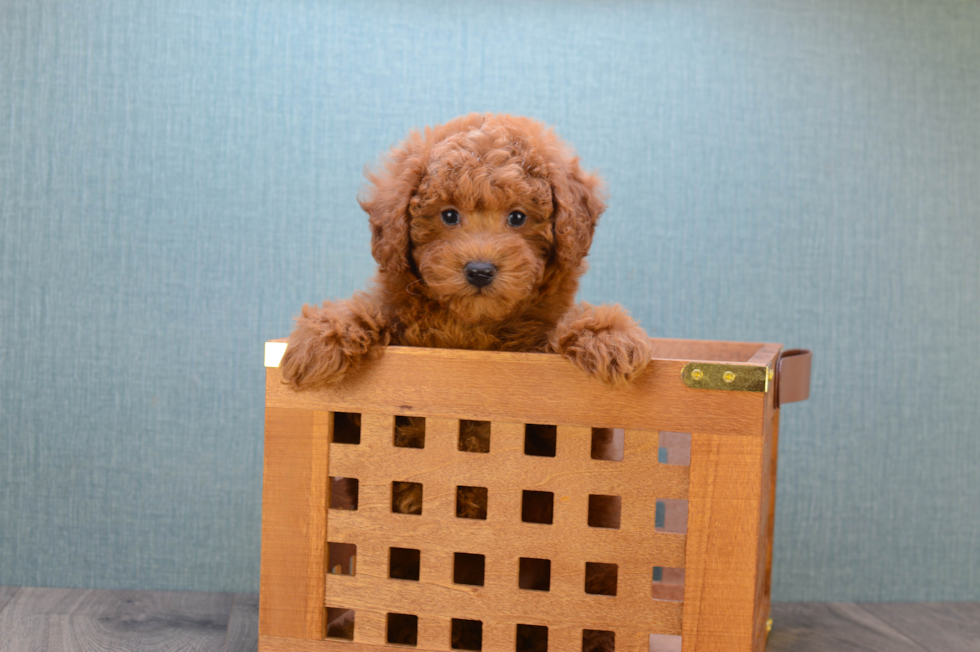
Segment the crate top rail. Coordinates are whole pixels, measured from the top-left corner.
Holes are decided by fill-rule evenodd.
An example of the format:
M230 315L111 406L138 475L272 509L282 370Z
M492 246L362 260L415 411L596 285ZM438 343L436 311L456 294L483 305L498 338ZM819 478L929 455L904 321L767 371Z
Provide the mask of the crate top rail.
M320 409L327 400L331 409L473 419L523 421L531 415L541 423L647 429L655 422L661 430L724 434L736 432L733 421L752 417L764 404L769 391L795 401L807 398L810 372L809 351L782 352L780 344L653 339L653 358L647 370L630 386L612 388L587 375L556 354L477 351L390 346L380 360L370 363L335 387L295 392L282 383L277 367L286 347L285 339L266 342L267 407ZM688 401L694 400L702 408L691 412ZM755 381L754 387L744 388L742 378ZM702 389L735 390L737 395L712 391Z

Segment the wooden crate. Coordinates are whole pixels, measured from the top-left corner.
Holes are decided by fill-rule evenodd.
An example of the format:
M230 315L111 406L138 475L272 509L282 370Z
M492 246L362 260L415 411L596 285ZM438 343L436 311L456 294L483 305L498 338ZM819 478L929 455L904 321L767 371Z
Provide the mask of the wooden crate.
M480 621L483 651L516 651L519 626L547 627L547 650L570 652L581 650L584 630L614 631L616 651L645 652L661 644L688 652L758 652L765 648L769 600L778 424L780 345L653 339L655 351L649 370L631 387L611 390L556 355L390 347L383 358L333 388L296 392L282 384L278 363L286 344L268 342L259 643L261 651L373 652L406 648L386 642L389 613L417 618L417 650L450 651L453 621ZM460 420L491 421L490 450L483 454L458 450ZM527 455L524 446L526 423L557 426L555 456ZM425 417L425 445L420 449L393 446L396 416ZM616 564L616 596L585 593L585 573L589 563ZM422 514L392 513L393 482L415 482L423 485ZM621 461L592 458L593 428L622 429L623 457ZM619 497L619 528L589 526L588 507L590 496ZM486 519L456 518L457 487L486 489ZM521 558L550 561L549 590L519 588ZM330 477L358 479L357 510L330 509ZM418 580L389 578L391 548L418 550ZM455 553L484 556L483 585L455 583ZM553 500L552 524L522 522L522 501L550 494ZM353 640L327 638L328 609L354 609ZM360 413L360 443L332 443L336 413ZM356 544L356 563L327 559L329 541L337 552Z

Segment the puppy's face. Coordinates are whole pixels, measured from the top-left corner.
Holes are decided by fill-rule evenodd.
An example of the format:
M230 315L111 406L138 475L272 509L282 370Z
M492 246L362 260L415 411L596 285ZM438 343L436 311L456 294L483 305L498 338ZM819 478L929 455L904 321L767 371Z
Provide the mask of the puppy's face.
M369 215L372 232L372 252L379 265L379 280L395 295L402 292L433 298L459 319L471 323L498 322L517 316L549 295L571 302L597 220L604 208L598 177L581 171L577 157L545 125L523 117L470 114L421 133L413 131L403 143L392 150L382 169L367 172L369 185L360 204Z
M523 167L521 160L506 152L498 152L497 166L483 162L486 151L479 154L451 145L442 157L437 155L409 205L411 253L417 269L431 296L465 322L502 321L525 308L543 281L547 263L553 252L554 239L551 188L545 179L532 177Z

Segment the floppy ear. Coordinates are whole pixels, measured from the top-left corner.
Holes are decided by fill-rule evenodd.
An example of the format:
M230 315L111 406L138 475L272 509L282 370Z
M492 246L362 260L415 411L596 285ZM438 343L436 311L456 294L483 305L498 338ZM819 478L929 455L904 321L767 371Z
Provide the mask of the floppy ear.
M359 204L368 215L372 234L372 254L379 266L379 271L397 274L408 273L410 269L409 204L418 188L425 170L425 139L414 130L403 143L392 149L379 170L366 170L365 174L369 183Z
M577 157L570 156L561 164L552 164L550 178L554 204L554 227L556 250L556 259L559 267L566 272L582 272L582 263L591 246L594 230L600 216L605 209L604 194L601 179L596 175L587 173L580 169Z

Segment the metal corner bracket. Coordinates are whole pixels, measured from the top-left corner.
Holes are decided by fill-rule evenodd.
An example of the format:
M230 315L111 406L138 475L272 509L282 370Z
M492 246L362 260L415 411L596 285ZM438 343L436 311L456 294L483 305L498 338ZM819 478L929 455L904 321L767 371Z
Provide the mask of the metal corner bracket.
M757 392L764 393L768 391L774 376L774 370L765 366L745 365L703 362L690 362L683 368L682 373L683 382L689 387L699 389Z

